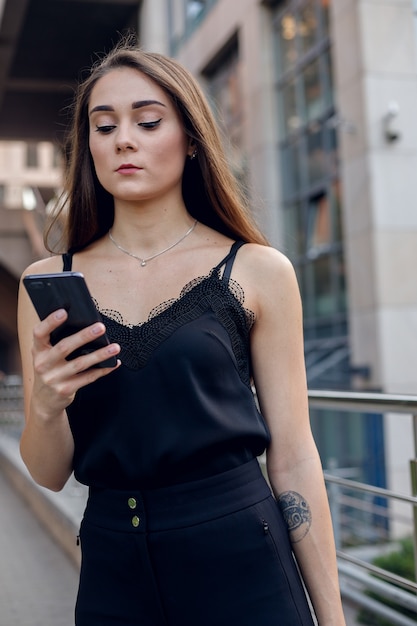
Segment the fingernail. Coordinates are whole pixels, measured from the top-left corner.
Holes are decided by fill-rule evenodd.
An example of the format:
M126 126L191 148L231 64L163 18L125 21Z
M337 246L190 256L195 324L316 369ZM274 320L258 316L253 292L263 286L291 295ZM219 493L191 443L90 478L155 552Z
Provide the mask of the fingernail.
M94 325L92 329L93 334L98 334L102 332L103 327L101 323Z
M65 309L60 309L55 312L55 317L58 321L59 320L64 318L66 313Z

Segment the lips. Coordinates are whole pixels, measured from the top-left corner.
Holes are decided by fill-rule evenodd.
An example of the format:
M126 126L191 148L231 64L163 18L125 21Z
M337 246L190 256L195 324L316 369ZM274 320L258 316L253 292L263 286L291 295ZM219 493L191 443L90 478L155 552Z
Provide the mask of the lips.
M141 168L129 163L130 164L122 164L116 171L120 173L126 173L124 174L131 173L132 173L141 169Z

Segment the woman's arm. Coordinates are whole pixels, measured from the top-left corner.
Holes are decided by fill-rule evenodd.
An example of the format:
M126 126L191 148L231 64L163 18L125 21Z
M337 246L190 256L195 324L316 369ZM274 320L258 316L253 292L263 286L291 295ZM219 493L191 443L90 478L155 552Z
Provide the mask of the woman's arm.
M74 444L65 409L73 400L78 389L109 373L113 368L90 368L94 364L119 351L119 346L114 344L85 356L69 361L65 359L73 350L105 332L104 324L96 324L64 339L54 346L50 345L50 333L66 320L65 310L56 311L40 322L22 284L19 291L18 314L18 328L21 356L25 406L25 424L20 443L21 455L35 481L41 485L55 491L62 489L71 474ZM50 268L52 258L31 267L29 273L44 273L50 271L57 271L55 267Z
M333 533L327 497L320 460L310 427L303 346L302 313L298 287L294 271L289 261L275 250L266 248L264 253L259 251L256 264L257 288L257 317L252 333L251 345L255 383L261 410L271 432L271 444L267 453L267 469L271 485L288 527L293 549L317 616L320 626L345 626L340 596Z

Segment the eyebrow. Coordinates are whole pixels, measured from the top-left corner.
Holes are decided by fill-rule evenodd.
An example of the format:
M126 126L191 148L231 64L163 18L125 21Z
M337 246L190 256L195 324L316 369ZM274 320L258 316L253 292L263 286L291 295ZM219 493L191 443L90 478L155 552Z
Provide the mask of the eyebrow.
M161 102L157 100L143 100L137 101L132 103L132 110L138 109L152 105L158 105L163 107L167 106ZM90 115L95 112L102 111L114 111L114 108L110 105L99 105L90 110Z

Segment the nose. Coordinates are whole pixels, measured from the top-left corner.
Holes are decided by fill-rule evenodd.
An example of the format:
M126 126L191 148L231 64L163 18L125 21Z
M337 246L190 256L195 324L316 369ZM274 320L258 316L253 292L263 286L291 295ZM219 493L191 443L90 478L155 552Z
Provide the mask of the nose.
M136 149L131 142L125 141L123 142L118 142L116 146L116 148L117 152L128 151L135 151Z
M128 151L135 151L137 148L136 142L132 136L132 131L126 128L119 127L116 139L116 148L117 152Z
M125 141L118 141L116 145L116 148L117 152L128 151L135 151L136 149L132 142L131 142L127 140Z

